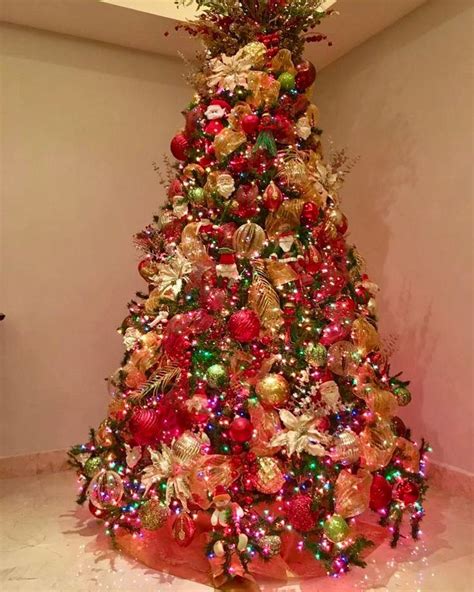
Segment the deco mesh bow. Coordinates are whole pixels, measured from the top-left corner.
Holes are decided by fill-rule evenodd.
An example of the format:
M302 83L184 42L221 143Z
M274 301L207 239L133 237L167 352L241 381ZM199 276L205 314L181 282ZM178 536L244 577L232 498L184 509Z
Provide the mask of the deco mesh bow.
M342 152L323 159L318 109L310 100L317 70L301 56L305 42L325 39L313 29L326 14L318 1L199 0L199 19L182 27L205 42L205 53L192 77L196 93L184 112L185 124L170 143L175 162L167 187L167 202L152 224L135 237L142 256L138 269L148 288L137 294L120 329L126 350L121 367L109 378L110 401L107 416L86 444L73 447L69 455L80 476L80 503L87 501L92 514L104 521L107 533L128 550L148 540L155 556L184 563L209 574L215 586L267 572L284 577L299 564L304 575L344 573L352 565L364 566L364 557L386 527L394 546L407 522L415 539L423 515L425 443L417 447L396 410L410 402L408 383L390 372L389 351L378 335L375 296L379 288L366 275L361 254L346 241L347 223L337 195L350 164ZM370 510L377 514L381 526L366 520Z

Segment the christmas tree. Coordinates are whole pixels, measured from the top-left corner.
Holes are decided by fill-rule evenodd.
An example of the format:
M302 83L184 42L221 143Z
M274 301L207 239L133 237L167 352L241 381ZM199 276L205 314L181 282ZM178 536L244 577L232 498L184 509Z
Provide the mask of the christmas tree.
M396 410L410 402L409 384L389 369L390 347L382 345L378 334L375 298L378 288L365 274L363 258L346 240L347 222L340 208L338 193L351 164L342 151L323 159L318 109L310 100L317 70L302 55L305 42L324 40L314 29L326 14L318 0L199 0L200 18L182 27L204 41L205 51L191 77L196 93L184 112L185 126L170 142L176 162L168 167L167 202L153 223L134 239L142 254L138 271L148 284L129 304L129 312L120 329L126 350L121 366L108 381L111 397L107 417L84 445L74 446L69 455L80 476L80 503L88 502L92 514L104 521L107 534L145 562L148 554L208 575L216 586L262 573L286 577L288 570L305 575L345 573L351 565L364 566L364 557L385 526L394 546L406 524L416 539L423 514L425 443L417 447ZM370 508L381 524L367 520Z

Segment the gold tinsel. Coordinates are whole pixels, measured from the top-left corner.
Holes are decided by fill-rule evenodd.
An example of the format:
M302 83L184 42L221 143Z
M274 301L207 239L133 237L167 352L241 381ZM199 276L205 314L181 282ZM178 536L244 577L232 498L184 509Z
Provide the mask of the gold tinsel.
M266 60L267 47L261 42L257 41L254 41L249 43L240 49L239 54L241 57L241 59L251 64L252 68L259 69L264 67Z
M273 287L265 270L265 264L261 261L256 261L254 265L253 280L249 290L248 297L249 306L258 314L261 324L265 329L274 330L278 330L283 323L282 313L279 296Z
M409 472L414 473L419 472L420 458L420 453L418 448L410 441L404 438L399 437L397 440L396 444L400 454L401 459L401 463L404 469Z
M396 437L393 432L390 423L383 419L378 419L375 423L365 428L360 436L361 447L362 465L370 471L381 469L388 464L391 459L396 446Z
M258 71L254 71L248 73L248 87L250 94L247 99L247 101L253 108L268 108L277 103L279 97L280 87L280 83L272 76L264 72Z
M236 131L241 131L241 124L242 118L246 115L252 114L253 112L249 104L244 102L238 102L232 109L229 114L228 119L230 126Z
M214 138L214 145L216 157L220 160L228 156L246 141L246 135L240 131L235 131L230 128L225 128Z
M355 319L352 326L351 335L354 342L362 355L366 356L371 352L380 349L380 339L377 331L373 325L363 317Z
M370 410L383 418L388 419L394 415L398 406L398 403L396 398L390 391L382 389L375 385L367 385L365 389L365 399Z
M270 70L275 73L288 72L292 74L296 74L296 69L293 63L292 59L292 55L290 50L283 48L278 51L271 61Z

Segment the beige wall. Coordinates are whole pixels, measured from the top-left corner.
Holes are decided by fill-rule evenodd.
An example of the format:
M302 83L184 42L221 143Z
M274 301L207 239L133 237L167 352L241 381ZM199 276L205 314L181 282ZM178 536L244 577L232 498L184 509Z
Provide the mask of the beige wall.
M394 371L402 370L412 380L414 403L401 414L414 428L415 435L424 434L434 446L433 459L470 471L474 469L472 443L473 403L472 359L472 172L472 2L436 0L425 5L324 70L319 77L317 101L322 113L322 126L337 147L347 146L351 154L360 156L360 161L348 179L344 194L344 208L351 222L352 238L366 257L369 271L382 288L379 304L382 333L399 335L398 350L391 365Z
M0 325L2 349L1 455L68 447L71 443L83 441L89 427L103 418L107 401L104 379L116 368L122 355L121 339L114 331L126 314L125 302L145 285L136 272L137 257L130 236L149 222L163 195L152 165L168 148L169 140L182 121L180 110L192 95L182 79L182 62L109 46L9 26L2 28L2 79L1 100L3 105L2 156L3 273L0 310L8 316Z

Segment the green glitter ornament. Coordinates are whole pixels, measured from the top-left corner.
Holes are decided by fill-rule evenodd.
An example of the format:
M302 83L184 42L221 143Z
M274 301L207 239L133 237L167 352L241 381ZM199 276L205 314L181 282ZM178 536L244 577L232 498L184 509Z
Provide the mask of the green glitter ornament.
M324 532L328 539L335 543L342 542L348 535L350 530L349 526L344 518L336 514L335 514L324 522Z
M296 84L295 80L295 76L289 72L283 72L278 78L278 80L283 91L288 91L294 89Z
M411 401L412 397L410 391L405 387L399 386L394 389L393 392L397 399L397 401L400 406L404 406L408 405Z
M84 467L84 474L89 478L94 477L99 471L103 465L102 459L99 457L91 457L85 462Z
M214 388L218 388L223 387L227 384L228 378L227 370L223 365L219 364L212 364L208 369L206 373L206 379L210 387Z
M311 343L306 346L305 351L305 358L308 363L312 366L319 367L325 366L327 361L327 349L321 344L317 344Z
M188 196L191 201L196 204L200 204L204 202L205 198L204 188L200 187L193 187L189 192Z

